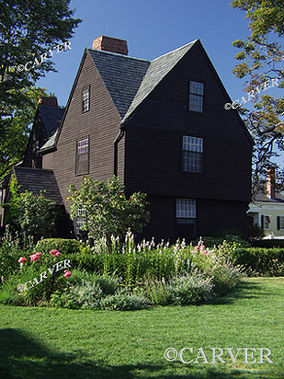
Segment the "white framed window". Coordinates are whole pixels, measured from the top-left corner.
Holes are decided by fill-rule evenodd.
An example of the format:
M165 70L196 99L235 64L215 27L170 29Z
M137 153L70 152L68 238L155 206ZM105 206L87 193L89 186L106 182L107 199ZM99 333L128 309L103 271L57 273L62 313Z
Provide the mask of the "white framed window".
M88 137L76 142L76 175L88 174L89 172L89 137Z
M203 143L203 139L201 138L189 136L183 136L183 146L182 163L182 167L183 171L190 172L201 173L202 171L202 165Z
M87 88L85 88L82 92L82 112L85 112L89 110L90 106L90 90L88 86Z
M196 200L194 199L181 198L177 198L176 201L176 218L179 219L192 219L196 218Z
M204 87L203 83L200 82L190 81L189 86L189 110L192 111L199 112L203 112L203 101L204 91Z

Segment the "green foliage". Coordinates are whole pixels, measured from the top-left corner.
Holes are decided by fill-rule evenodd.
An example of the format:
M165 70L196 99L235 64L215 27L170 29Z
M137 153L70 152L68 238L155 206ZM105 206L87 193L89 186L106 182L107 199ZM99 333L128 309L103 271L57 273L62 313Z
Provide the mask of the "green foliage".
M237 286L243 276L242 272L244 268L231 264L233 263L222 261L217 261L215 265L206 270L204 274L211 279L211 283L213 284L213 290L216 296L223 296L229 292Z
M68 254L78 254L80 250L80 243L79 241L74 239L52 238L45 238L47 239L43 239L39 240L36 246L37 250L43 252L47 253L52 250L55 249L65 255Z
M21 159L27 140L26 134L28 126L34 117L34 111L36 107L36 102L43 93L43 89L33 89L35 82L49 71L55 71L52 59L41 59L42 54L47 53L49 58L53 55L56 44L66 41L72 37L73 31L81 20L72 17L74 13L69 7L70 0L43 0L37 0L29 1L15 0L13 1L1 1L0 46L0 82L1 86L0 97L0 178L10 169L12 165ZM20 65L24 65L29 62L35 62L29 71L16 69ZM34 102L34 94L37 98Z
M250 248L239 248L234 251L233 256L233 264L243 265L249 275L281 276L284 276L284 248L280 249Z
M145 298L141 296L138 297L134 295L118 294L114 295L111 295L106 297L102 299L100 305L101 309L107 310L126 311L131 311L145 309L148 307Z
M3 289L4 293L9 293L11 300L14 296L16 302L25 305L38 305L43 302L45 303L49 301L51 294L58 290L62 291L67 287L68 279L64 277L63 272L64 267L62 258L48 254L41 254L39 260L33 261L28 260L28 256L36 253L31 251L21 257L27 258L27 262L23 264L17 262L18 268L14 274L9 276L8 280L4 280ZM61 266L56 266L57 262L61 262Z
M270 248L280 248L284 249L284 240L282 239L263 239L261 240L257 240L253 242L252 247Z
M134 294L144 295L148 303L152 305L160 305L164 306L170 303L170 296L168 291L167 284L164 278L160 281L156 279L149 278L144 282L140 284L138 288L134 288L133 290Z
M36 240L53 233L54 232L55 204L54 202L44 197L44 192L41 192L39 196L34 195L32 192L27 191L19 193L20 189L16 182L16 180L13 175L11 178L10 195L10 201L5 205L8 209L7 218L7 222L14 231L18 231L23 236L32 236Z
M127 199L125 193L125 187L120 183L119 178L114 176L112 180L108 180L106 184L102 181L97 181L86 176L80 186L79 190L75 190L74 186L70 186L69 190L71 195L67 200L71 202L71 215L74 219L83 208L85 220L81 229L87 232L90 239L97 240L105 236L107 244L110 250L110 243L111 235L124 236L128 228L138 233L142 231L143 227L149 220L150 215L146 209L147 205L146 198L146 194L138 192L133 194Z
M191 275L176 277L170 281L168 288L169 295L172 303L176 305L183 305L198 304L207 300L211 299L213 296L213 285L211 282L211 278L205 278L201 275L194 271Z
M0 179L4 177L12 167L12 166L22 160L26 147L27 147L31 124L33 122L38 104L39 97L46 97L54 95L52 93L48 94L44 88L37 88L33 87L31 88L23 88L20 92L27 100L26 104L21 107L10 105L8 112L14 116L9 119L5 120L5 128L4 124L0 133ZM4 122L1 118L0 116L0 126Z
M27 239L22 240L16 235L11 234L8 228L6 228L5 232L0 242L0 277L3 276L5 281L9 278L10 275L14 274L19 267L18 261L19 257L26 255L26 251L33 251L33 247L34 247L32 239ZM1 287L1 280L0 285Z
M250 34L247 39L243 41L238 38L232 45L241 50L236 56L238 63L232 72L238 77L247 79L245 85L244 91L249 93L250 102L252 106L252 110L242 109L240 111L244 118L246 125L254 139L253 170L253 193L259 190L260 184L266 173L266 169L275 162L271 159L275 156L274 147L276 144L280 150L284 149L283 143L284 125L282 117L284 109L284 98L279 95L274 96L269 96L265 94L259 94L265 82L271 80L278 85L279 90L284 87L284 72L282 66L284 52L279 38L283 36L284 30L284 9L282 0L235 0L230 3L232 7L241 9L246 12L246 16L249 21Z

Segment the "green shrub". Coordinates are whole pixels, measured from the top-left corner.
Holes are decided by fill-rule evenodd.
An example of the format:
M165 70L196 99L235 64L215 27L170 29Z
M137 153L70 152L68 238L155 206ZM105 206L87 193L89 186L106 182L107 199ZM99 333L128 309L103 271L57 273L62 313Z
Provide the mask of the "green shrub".
M0 277L4 276L4 280L6 280L19 269L19 265L18 260L21 256L25 256L27 250L32 253L34 247L32 239L27 239L21 240L17 234L12 235L7 228L0 242ZM1 287L1 280L0 285Z
M253 275L279 276L284 276L284 248L280 249L250 248L239 248L234 251L233 258L233 263L236 265L243 265L248 275Z
M38 242L36 246L37 251L40 251L46 253L54 249L56 249L61 253L65 255L68 254L75 254L79 253L80 249L80 242L74 239L51 238L50 238L46 238L48 239L43 239Z
M170 298L166 282L164 278L160 281L156 279L148 279L144 282L137 288L133 289L134 294L137 294L142 295L146 298L148 303L152 305L166 305L170 303Z
M68 284L68 288L61 292L57 291L51 295L51 305L58 307L71 308L96 309L100 309L100 302L102 298L114 294L119 290L119 286L116 280L112 277L100 276L82 271L77 270L73 270Z
M204 279L203 277L195 272L190 275L183 276L174 278L170 282L168 286L168 290L170 298L172 303L178 305L183 305L198 304L205 301L210 299L213 295L213 285L211 282L211 278Z
M284 239L261 239L263 240L258 240L253 242L252 247L267 248L269 249L274 248L280 248L284 249Z
M106 297L101 300L100 305L101 309L107 310L128 311L139 310L146 309L148 306L145 298L141 296L130 295L124 294L114 294L116 295L111 295Z
M9 202L4 205L8 210L6 223L10 224L13 230L18 232L22 235L28 235L32 236L38 241L41 237L47 237L52 235L55 230L55 209L56 203L44 197L44 191L40 191L40 195L35 195L29 191L20 192L20 188L14 175L12 175L10 185L10 191Z
M10 276L8 280L4 280L3 290L4 289L12 285L17 293L17 297L23 305L38 305L43 302L48 302L52 293L58 289L63 290L67 287L68 278L64 278L64 268L70 267L64 265L64 259L62 259L62 254L61 257L43 253L34 261L30 262L29 260L25 263L18 263L18 269L15 274Z
M213 289L214 293L218 296L223 296L237 286L241 279L242 275L242 268L234 265L228 262L217 262L214 266L209 268L204 274L211 278L211 282L213 285Z

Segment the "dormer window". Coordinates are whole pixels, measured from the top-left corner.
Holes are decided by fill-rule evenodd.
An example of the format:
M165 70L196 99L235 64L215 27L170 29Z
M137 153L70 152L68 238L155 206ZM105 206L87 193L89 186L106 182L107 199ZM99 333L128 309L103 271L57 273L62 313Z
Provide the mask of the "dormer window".
M200 82L190 81L189 90L189 110L202 113L203 111L203 101L204 91L204 87L203 83Z
M84 89L83 88L82 95L82 112L87 112L89 110L90 106L90 86L89 86Z

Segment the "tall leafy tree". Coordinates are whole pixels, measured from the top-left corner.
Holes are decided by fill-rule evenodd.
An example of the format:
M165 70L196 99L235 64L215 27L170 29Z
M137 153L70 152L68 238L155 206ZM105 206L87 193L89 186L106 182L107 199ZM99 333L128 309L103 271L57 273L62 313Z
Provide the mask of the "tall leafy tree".
M32 87L27 89L21 90L24 96L28 98L28 102L20 108L16 106L9 106L9 110L12 115L4 131L2 131L2 138L0 138L0 179L4 177L11 168L23 158L23 154L26 148L31 125L34 119L36 110L38 105L38 101L40 97L52 96L52 94L48 94L45 89Z
M33 102L28 89L32 88L37 80L42 77L49 71L55 71L53 59L51 59L54 54L59 51L69 50L70 45L66 44L72 36L76 27L81 20L73 17L74 11L69 8L70 0L0 0L0 117L0 141L4 141L11 135L11 131L15 122L14 120L16 112L27 109L27 106L33 106Z
M249 22L250 34L246 40L237 40L233 42L233 46L237 47L240 51L236 54L236 58L239 62L233 71L236 76L240 78L246 78L246 82L244 90L248 93L248 97L252 105L252 109L239 109L255 141L255 148L253 160L254 166L254 182L257 188L260 180L265 172L268 166L272 164L271 159L276 155L275 150L276 145L280 150L284 150L284 125L283 121L284 103L284 99L280 96L281 90L284 86L284 51L280 44L280 40L284 33L284 11L283 0L235 0L231 2L231 6L245 11ZM272 96L262 91L270 85L272 83L277 86L276 96Z

